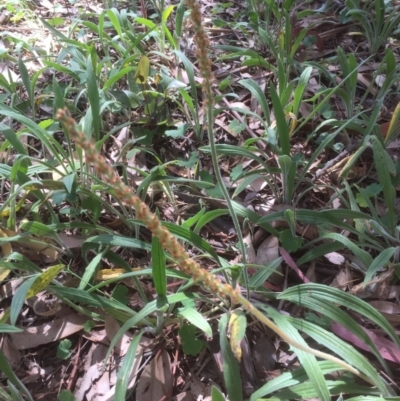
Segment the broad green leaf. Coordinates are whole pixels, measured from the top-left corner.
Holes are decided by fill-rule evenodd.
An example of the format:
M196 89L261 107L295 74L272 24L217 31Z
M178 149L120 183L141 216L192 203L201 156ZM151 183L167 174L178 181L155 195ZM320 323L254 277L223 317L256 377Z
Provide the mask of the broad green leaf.
M195 79L195 75L193 65L186 55L180 51L176 50L172 51L174 52L183 64L188 77L191 91L192 97L196 103L197 106L197 91Z
M343 221L343 220L356 219L358 218L367 220L371 217L367 214L346 209L333 209L320 211L305 209L295 209L295 216L296 220L304 224L314 225L327 224L347 230L357 235L361 235L353 226ZM264 216L255 221L256 224L261 225L265 223L271 223L277 220L286 220L284 211L279 211ZM368 240L369 236L362 236L367 240Z
M15 333L22 332L23 330L17 327L6 324L0 324L0 333Z
M177 7L175 21L175 31L178 38L180 38L182 33L183 19L185 11L185 5L184 0L180 0L180 1Z
M51 282L63 269L66 265L60 264L50 267L41 273L37 276L35 282L31 285L29 290L26 295L26 299L27 299L37 294L45 289Z
M292 204L291 198L293 193L295 175L296 163L292 161L289 156L284 154L278 157L278 163L281 170L282 186L283 194L283 198L282 200L284 204Z
M167 293L166 265L166 259L164 251L157 237L153 236L152 239L152 249L151 253L152 261L152 272L154 285L158 296L161 297L165 297Z
M396 168L393 161L382 145L378 138L371 135L370 140L372 146L374 157L375 166L378 176L379 182L383 187L383 192L386 206L388 209L389 220L390 222L391 234L394 234L394 229L397 223L398 219L394 208L396 193L395 189L391 181L391 176L396 177Z
M396 401L400 401L400 397L395 397L385 398L378 396L355 396L357 397L347 398L346 401L390 401L388 400Z
M218 255L212 246L206 241L201 237L195 233L191 230L181 226L175 225L177 224L166 222L161 223L174 235L178 238L183 240L196 247L200 250L206 252L210 254L220 266L226 266L230 265L226 260L218 256Z
M293 293L286 297L286 291L277 298L287 299L299 305L302 307L310 309L320 313L341 325L353 333L369 346L384 367L386 364L373 341L369 337L362 329L357 322L344 311L336 306L333 300L331 301L325 299L321 299L313 297L308 297L300 291L298 297L295 297Z
M192 355L194 356L199 354L204 347L204 343L196 337L196 327L193 325L184 323L180 329L178 333L180 337L183 351L186 355Z
M142 84L143 85L147 83L150 70L150 62L147 56L142 55L138 63L137 69L136 70L135 77L136 83Z
M206 213L202 216L201 216L196 224L195 228L192 230L196 233L199 233L202 228L210 222L219 217L225 215L229 213L227 209L216 209Z
M115 388L115 401L124 401L126 398L126 393L129 385L131 373L136 366L141 362L141 358L137 358L138 354L137 349L139 345L143 332L141 331L135 335L130 344L127 352L123 359L121 367L117 375L117 380Z
M36 276L31 277L22 283L17 289L12 299L10 310L10 322L13 327L15 325L22 307L26 299L28 298L27 295L32 286L38 277L38 275L34 275Z
M87 287L95 273L106 251L103 251L95 256L87 266L86 265L85 271L80 281L78 288L82 290L83 290Z
M325 383L331 396L343 394L353 394L358 395L362 394L369 395L369 394L379 396L379 391L366 386L360 385L348 380L326 380ZM319 399L318 392L313 387L312 383L308 382L304 382L294 386L289 389L286 389L267 399L270 401L285 401L297 399L302 400L311 399L315 398Z
M64 94L57 80L56 75L57 74L54 74L53 79L53 87L54 97L53 114L53 118L55 118L57 114L57 110L59 109L63 109L65 107L65 103Z
M293 112L295 116L299 116L298 115L305 91L307 87L312 71L312 67L310 66L306 68L305 68L300 77L299 80L298 84L294 92L293 97Z
M292 231L291 229L286 229L281 232L279 239L284 249L289 252L295 252L301 247L303 240L301 237L297 236L293 236Z
M213 385L212 387L211 394L211 401L225 401L225 397L224 396L218 388Z
M247 324L247 318L242 309L236 309L231 313L229 321L228 330L230 334L230 343L232 351L234 355L238 362L240 362L242 354L241 346L241 342L245 335Z
M289 156L290 154L290 140L289 129L281 102L275 88L271 82L270 89L270 93L272 101L275 116L276 120L276 124L279 137L279 144L281 148L282 154Z
M86 66L87 93L90 103L90 108L92 119L88 118L86 122L86 118L84 123L89 123L89 120L91 120L91 124L85 130L87 139L90 139L92 134L89 127L93 126L94 135L96 142L100 139L100 106L99 87L98 80L96 74L97 62L97 58L93 50L88 56ZM89 116L87 113L87 117Z
M263 228L268 232L273 235L279 237L279 234L277 230L268 222L259 222L260 218L259 214L248 209L238 203L233 201L232 204L233 207L238 216L245 218L247 218L253 223L258 225Z
M27 69L20 55L18 59L18 66L22 81L25 87L25 89L28 95L31 105L34 105L34 99L31 84L30 77Z
M202 314L198 312L195 308L189 307L182 307L184 308L180 308L178 314L187 320L193 325L195 326L204 332L208 337L212 337L212 329L210 325L206 319L204 318Z
M301 258L297 260L297 265L299 266L312 261L326 255L327 254L331 252L334 252L345 248L345 246L341 243L336 242L332 242L330 243L324 243L318 246L314 247L309 251L304 254Z
M23 155L27 155L27 152L24 146L14 131L6 126L5 124L1 123L0 124L0 129L2 133L6 139L8 141L18 154Z
M277 274L276 269L281 265L282 261L282 257L277 258L277 259L270 261L267 265L263 266L259 266L259 268L257 272L249 279L249 286L252 288L256 288L264 284L267 280L273 273Z
M71 353L70 349L72 344L70 340L68 339L62 339L58 345L56 354L57 358L64 359L64 360L68 359L71 355Z
M59 395L58 400L59 401L76 401L76 399L75 397L70 390L62 390Z
M34 235L36 235L40 237L49 237L53 238L55 237L55 233L49 226L39 222L35 221L26 221L21 224L20 229L24 231L26 231Z
M346 247L353 252L354 255L357 256L364 265L367 270L371 266L372 260L370 253L362 249L357 245L356 245L354 241L350 240L342 234L334 233L328 233L319 237L320 240L329 239L342 243Z
M20 393L20 392L13 383L8 380L7 383L7 385L13 401L25 401Z
M112 86L121 80L121 78L128 74L132 71L134 71L137 69L134 67L125 67L109 78L104 84L101 92L105 94Z
M197 223L197 222L204 214L206 210L207 209L203 207L200 211L193 216L188 218L187 220L182 223L182 226L185 228L190 229L193 225Z
M220 344L223 361L223 373L225 385L226 386L229 398L230 401L242 401L242 384L241 380L239 367L234 355L231 349L226 333L228 322L228 314L224 314L220 319L219 323L218 328L220 335Z
M134 316L136 316L136 312L125 305L114 299L110 299L94 294L90 294L86 291L73 288L61 287L50 287L49 285L48 290L53 293L65 303L79 312L91 318L98 320L102 320L103 317L98 314L87 309L85 306L96 307L101 309L121 322L126 322ZM140 325L149 326L153 326L154 322L146 319L140 321ZM77 304L79 301L83 306Z
M104 360L105 364L108 360L108 359L116 344L126 331L137 325L142 321L149 315L153 313L158 309L157 300L154 300L146 305L137 313L132 317L127 320L114 337L111 341L107 354ZM188 293L178 293L167 296L167 303L171 305L188 299L194 299L200 297L196 294Z
M301 366L305 369L319 399L325 401L331 401L331 396L323 374L314 355L297 349L294 349L295 352L299 359ZM307 344L298 332L283 315L271 308L268 308L268 313L279 327L295 341L307 347Z
M21 395L20 394L21 399L22 400L20 400L13 398L12 397L6 390L0 387L0 399L3 401L23 401L23 399ZM9 383L10 383L8 380L7 384L9 387ZM12 386L12 383L11 384Z
M251 79L248 79L244 80L240 80L239 83L240 84L250 91L251 93L258 102L264 115L264 117L269 125L271 124L270 117L268 102L265 95L264 91L262 90L257 82Z
M22 115L11 108L1 103L0 104L0 115L3 115L24 124L27 128L31 130L32 135L38 138L41 142L48 150L51 155L57 160L60 165L63 165L63 159L68 159L68 157L62 146L49 135L47 131L42 128L29 118Z
M275 392L287 388L291 388L296 385L307 381L308 377L304 367L300 367L290 372L283 373L274 379L269 381L254 393L253 393L249 401L255 401ZM327 361L318 361L317 363L321 372L325 375L329 374L338 370L339 366L333 362Z
M307 321L303 319L289 318L287 320L299 330L303 331L319 343L325 346L330 351L332 351L338 355L348 363L356 368L363 373L369 378L373 380L375 384L383 394L389 394L387 386L376 370L366 358L352 346L339 338L335 335L321 327L321 326Z
M314 310L318 302L323 301L324 305L332 305L337 304L342 305L362 315L371 321L387 333L394 343L400 348L400 340L393 328L385 318L374 308L364 301L352 295L337 289L323 285L317 284L304 284L297 286L291 287L278 296L278 299L285 299L303 306L306 301L310 308ZM365 332L360 329L363 333L361 338L371 347L377 357L381 362L384 367L386 365L375 345L369 338L365 338ZM358 325L355 321L345 314L351 322L349 329L354 332L354 330ZM333 313L330 319L335 320L335 313ZM339 308L335 307L338 312L342 312Z
M391 248L387 248L380 253L373 261L369 267L366 274L364 281L364 285L365 285L370 281L371 281L376 272L380 269L385 267L396 251L398 251L398 247L394 248L395 247L389 247Z
M135 19L135 22L142 24L146 26L152 30L158 27L157 26L153 21L152 21L148 19L140 17L139 17Z
M162 13L162 23L166 23L173 10L175 6L176 5L170 5L166 7L165 8Z
M110 21L117 32L119 36L119 39L122 40L123 38L123 34L120 23L119 18L119 12L116 8L112 8L108 10L106 10L106 14L110 20Z

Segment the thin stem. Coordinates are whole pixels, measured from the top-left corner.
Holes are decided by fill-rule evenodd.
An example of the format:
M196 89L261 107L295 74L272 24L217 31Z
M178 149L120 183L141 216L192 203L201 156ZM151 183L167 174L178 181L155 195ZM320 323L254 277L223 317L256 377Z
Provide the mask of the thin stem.
M241 228L237 215L233 207L228 191L225 186L222 176L219 169L218 156L216 148L214 132L213 127L214 120L213 111L213 103L208 102L207 107L208 129L208 135L210 148L213 167L216 179L225 200L235 228L237 235L240 251L242 255L242 263L245 265L246 263L246 252L245 245L243 239ZM242 270L243 277L244 281L244 285L247 291L247 298L250 296L247 270L246 265ZM233 287L235 287L235 283L233 281Z

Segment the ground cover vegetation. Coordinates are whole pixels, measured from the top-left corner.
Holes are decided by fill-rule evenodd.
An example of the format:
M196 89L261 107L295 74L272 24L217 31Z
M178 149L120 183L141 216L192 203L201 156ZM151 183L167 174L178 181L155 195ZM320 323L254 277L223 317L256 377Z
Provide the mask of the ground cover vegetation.
M395 1L283 1L261 0L214 2L206 0L168 1L1 1L0 8L0 171L1 182L0 269L0 400L103 400L305 400L400 400L399 278L399 159L400 5Z

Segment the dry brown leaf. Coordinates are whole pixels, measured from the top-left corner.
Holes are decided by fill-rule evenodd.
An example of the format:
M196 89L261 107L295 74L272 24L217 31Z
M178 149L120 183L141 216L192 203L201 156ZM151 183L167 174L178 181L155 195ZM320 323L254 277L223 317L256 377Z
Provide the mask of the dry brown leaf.
M254 361L254 365L258 376L261 379L266 377L266 373L271 371L275 369L276 361L276 350L274 346L271 342L266 336L262 336L256 343L253 348L252 353Z
M1 62L0 65L0 72L5 80L7 82L11 84L11 83L12 82L16 82L20 79L19 78L11 68L9 68L7 64L3 62ZM11 80L11 82L10 82L9 81Z
M12 333L11 340L17 350L22 350L36 347L40 345L56 341L69 336L83 329L84 322L88 321L86 317L73 313L66 316L58 318L48 323L42 325L25 328L23 332L19 333Z
M345 261L345 257L337 252L331 252L324 255L324 257L331 263L335 265L343 265Z
M260 177L251 182L251 183L249 186L251 190L257 193L259 192L266 187L267 183L265 179L262 177Z
M332 287L338 288L344 291L348 288L349 284L353 279L350 269L343 268L335 278L330 285Z
M5 284L1 287L0 288L0 301L1 301L14 295L17 288L26 280L22 278L20 279L14 279Z
M368 88L369 86L370 93L377 96L378 92L377 88L371 85L372 81L371 80L372 77L368 76L370 75L358 73L357 76L357 80Z
M103 329L97 329L99 330L94 329L92 330L88 333L82 332L82 337L92 342L99 343L101 343L105 345L109 345L110 343L106 333L106 331L103 327Z
M260 245L257 251L256 263L260 265L265 265L279 257L279 241L277 237L273 236L270 236L264 240Z
M310 282L316 282L316 277L315 268L316 264L315 261L313 261L307 270L305 275Z
M120 326L116 319L115 320L112 316L106 315L105 320L105 329L108 338L111 342L121 328ZM115 347L118 351L120 356L125 355L128 349L133 336L130 332L126 332L118 341L115 345Z
M172 383L171 364L169 356L165 348L161 353L151 360L150 364L146 366L138 382L136 393L136 399L142 401L152 401L164 399L169 400L172 396Z
M89 392L93 393L92 389L93 390L98 391L96 382L103 376L109 374L108 368L103 371L103 362L107 354L108 347L102 344L92 344L90 349L86 357L83 377L78 381L76 390L74 394L75 398L75 401L84 401L92 399L92 398ZM105 384L104 381L100 386L104 387L104 383L106 386L108 381L107 380ZM109 389L109 385L106 390L107 392Z
M207 384L200 381L196 376L192 374L190 385L191 394L196 401L211 401L211 395L212 383L207 383Z
M75 249L80 249L87 238L90 238L87 236L72 235L65 233L60 233L59 232L58 237L62 242L66 249L72 250Z
M271 236L264 240L258 248L257 253L256 264L263 266L267 265L270 262L278 258L279 256L279 242L278 238L274 236ZM269 282L277 286L281 285L285 279L282 275L273 273L269 278ZM282 267L280 266L275 270L278 272L282 272Z
M142 341L141 341L137 349L135 357L128 380L128 389L132 389L136 383L143 356L143 348L141 347ZM116 382L116 373L117 373L115 369L113 369L112 374L113 380L110 381L113 386L109 391L102 396L96 396L92 401L115 401L115 388L114 386Z
M15 368L16 367L20 364L22 356L20 352L15 347L13 344L6 335L1 336L1 341L0 348L1 350L4 354L11 367Z
M255 264L256 262L256 253L253 246L252 235L250 232L243 238L244 245L245 243L246 257L246 262L250 264Z
M400 322L400 306L395 304L392 302L378 300L376 301L369 301L369 304L376 309L391 323L397 326Z
M191 393L188 391L181 393L174 397L173 400L174 401L196 401L193 397Z
M54 262L58 259L59 255L58 251L50 244L40 240L33 236L26 236L21 240L12 241L26 248L30 249L43 255L47 258L46 262L50 263ZM16 236L20 234L19 232L3 228L2 227L2 231L6 234L7 237L12 237Z

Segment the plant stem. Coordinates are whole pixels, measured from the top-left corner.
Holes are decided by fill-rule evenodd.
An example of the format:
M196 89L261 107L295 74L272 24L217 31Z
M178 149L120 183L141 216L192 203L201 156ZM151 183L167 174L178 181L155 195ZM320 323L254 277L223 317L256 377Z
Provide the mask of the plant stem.
M243 239L241 227L236 213L233 207L228 190L226 189L219 167L213 127L214 121L214 99L212 87L213 76L208 55L209 41L208 37L203 27L201 10L199 4L194 0L187 0L188 7L191 9L191 17L195 32L194 40L197 46L197 55L199 63L199 69L204 80L203 85L203 92L204 98L203 105L206 110L208 129L208 136L214 172L216 179L218 185L227 204L229 212L233 221L237 235L239 247L242 257L242 262L244 266L242 272L244 280L244 284L247 290L247 295L249 298L249 293L248 278L246 266L246 251ZM233 282L233 286L236 287L236 282Z
M244 243L240 224L236 213L233 207L228 191L225 186L221 173L219 169L218 158L215 141L213 126L214 119L213 114L213 104L208 102L207 107L208 133L209 143L214 172L216 179L225 200L235 228L237 235L238 242L240 251L242 255L242 262L244 266L242 270L243 277L244 281L244 285L247 291L247 297L249 297L249 290L247 269L245 265L246 263L246 251ZM233 287L235 287L235 282L232 283Z

